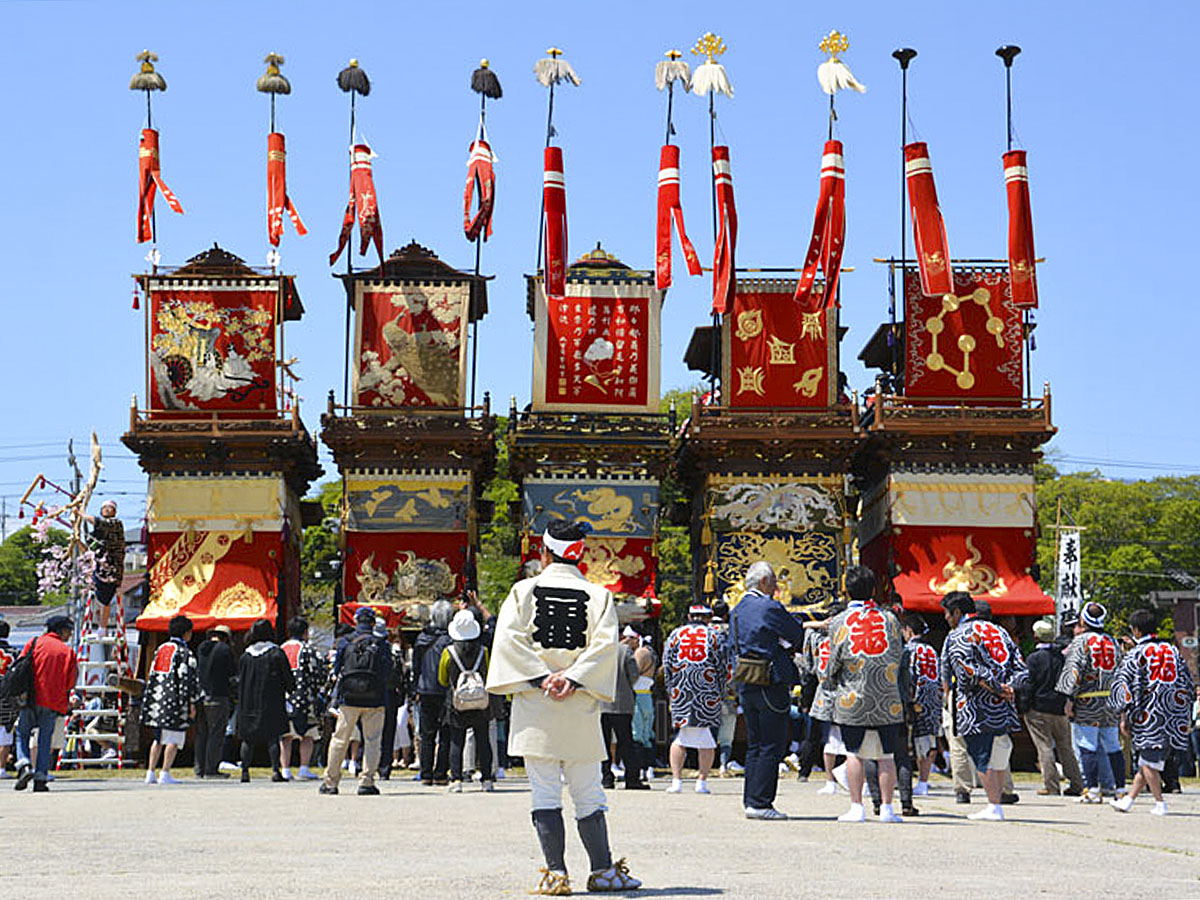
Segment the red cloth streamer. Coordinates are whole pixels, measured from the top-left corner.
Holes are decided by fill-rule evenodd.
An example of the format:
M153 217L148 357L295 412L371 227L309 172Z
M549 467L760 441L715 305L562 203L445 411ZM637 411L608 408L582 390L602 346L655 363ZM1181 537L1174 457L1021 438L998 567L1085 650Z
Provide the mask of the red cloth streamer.
M1020 308L1038 308L1038 301L1032 221L1025 151L1008 151L1003 157L1009 216L1008 251L1011 289L1014 305Z
M812 236L804 266L794 297L803 312L814 313L837 305L837 287L844 244L845 228L844 170L841 141L831 140L825 143L821 166L820 192L815 214ZM824 274L823 292L815 298L813 289L818 266Z
M737 218L729 156L729 147L716 145L713 149L713 173L717 200L718 232L714 256L713 301L712 313L723 314L732 306L736 290L735 253L737 234Z
M138 243L154 240L153 213L156 189L161 192L171 209L180 214L184 212L182 206L161 176L159 158L159 136L156 130L148 128L142 130L139 148L139 190L137 232Z
M923 294L932 296L953 293L953 277L944 221L938 203L932 169L926 143L918 142L904 146L905 170Z
M672 285L672 251L671 232L672 218L679 235L680 241L690 275L702 275L702 266L693 246L686 233L680 199L679 148L673 145L664 145L661 149L658 183L656 250L656 288L663 291Z
M373 240L382 266L383 261L382 230L372 174L370 147L365 144L355 144L353 151L349 199L336 251L330 257L330 265L334 264L348 244L355 220L356 210L361 236L360 255L366 255L368 246Z
M567 242L567 223L562 151L557 147L546 147L544 153L545 266L545 283L548 297L561 299L565 293Z
M308 233L300 218L298 212L287 193L286 184L286 155L284 134L271 132L268 136L268 159L267 172L268 194L268 234L271 245L278 246L283 232L283 212L286 210L297 233L302 236Z
M464 231L467 239L474 242L482 232L485 243L493 234L492 217L494 208L495 190L494 156L487 141L480 139L471 143L466 184L464 195ZM473 196L477 184L479 192L479 205L474 217L471 213Z

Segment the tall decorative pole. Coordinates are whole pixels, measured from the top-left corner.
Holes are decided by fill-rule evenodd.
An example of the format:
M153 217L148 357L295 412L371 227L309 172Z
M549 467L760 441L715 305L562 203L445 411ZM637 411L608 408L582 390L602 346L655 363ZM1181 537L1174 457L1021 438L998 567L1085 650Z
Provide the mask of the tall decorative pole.
M701 275L703 271L700 261L686 233L680 199L680 148L671 142L675 131L672 120L673 90L677 81L686 92L691 88L690 65L680 59L682 53L676 49L666 52L667 59L657 62L655 69L655 82L658 90L668 92L665 142L660 151L656 225L656 290L664 291L672 285L672 221L678 233L690 275Z
M150 240L153 245L146 259L156 268L160 258L156 245L157 237L155 206L154 202L156 191L160 191L170 207L179 214L183 213L182 206L163 180L160 169L159 134L153 127L151 99L152 91L166 91L167 87L164 77L156 71L154 64L159 58L156 54L148 50L144 50L135 57L140 63L140 70L131 78L130 89L145 92L147 114L146 127L142 130L139 148L139 189L137 239L140 244Z
M1025 150L1013 150L1014 133L1012 109L1012 86L1011 77L1013 61L1022 49L1015 45L1003 45L994 52L1004 62L1005 72L1006 123L1006 150L1003 161L1009 210L1009 247L1010 287L1014 303L1022 312L1022 325L1025 344L1025 390L1030 394L1032 385L1031 352L1033 348L1032 311L1038 304L1032 225Z
M539 225L538 270L542 270L543 252L545 261L545 284L547 296L561 296L565 288L567 241L565 197L565 182L561 149L551 146L552 138L557 135L553 122L555 87L565 81L577 86L582 82L569 62L561 57L562 50L553 46L547 50L547 57L538 60L533 69L538 82L549 89L544 159L544 187Z
M464 197L464 230L466 238L475 242L475 261L474 274L478 280L481 273L481 245L492 235L492 217L494 209L495 174L494 170L495 156L487 139L486 124L486 104L488 99L499 99L503 96L500 82L485 57L472 75L471 89L480 95L480 114L476 139L470 147L467 181ZM478 322L471 322L471 359L470 408L475 408L478 331ZM471 215L473 193L477 190L479 194L479 206L475 216Z
M913 48L900 48L891 53L900 66L902 79L901 106L901 167L900 266L901 296L903 296L906 264L907 219L908 208L906 170L903 148L907 145L907 73L910 62L919 54ZM891 376L893 383L892 389L897 390L899 350L896 332L897 316L897 299L895 266L891 267L890 286L890 328L888 338L891 360Z
M704 62L696 68L692 81L692 92L700 96L708 95L708 101L710 124L710 154L715 148L715 136L716 120L715 95L719 92L732 99L734 95L733 87L723 66L716 61L728 50L723 39L709 31L699 38L691 52L695 55L704 57ZM713 236L716 240L718 232L716 183L714 179L712 199Z
M704 62L695 69L692 80L692 93L708 97L710 128L710 151L713 165L712 200L713 235L715 247L712 321L713 329L710 356L711 381L710 388L713 404L717 402L718 373L720 366L719 345L721 315L731 304L736 288L735 252L737 223L728 147L717 147L715 141L716 119L715 95L719 92L732 99L735 92L724 67L717 60L728 50L723 40L710 31L699 38L692 50L692 54L704 57Z
M289 95L291 91L290 81L280 72L280 67L285 61L283 56L273 52L267 54L263 61L267 64L267 70L256 82L257 91L268 94L270 98L267 177L268 185L268 208L267 213L268 237L273 248L277 248L283 233L283 217L285 210L299 235L304 235L308 232L287 192L286 183L286 151L284 135L276 131L276 95ZM272 249L267 256L273 268L278 266L279 256L277 250Z

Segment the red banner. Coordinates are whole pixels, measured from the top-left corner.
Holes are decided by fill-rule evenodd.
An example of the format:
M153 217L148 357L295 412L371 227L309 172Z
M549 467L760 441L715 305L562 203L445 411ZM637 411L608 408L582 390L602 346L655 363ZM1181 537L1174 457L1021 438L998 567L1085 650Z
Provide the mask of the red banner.
M150 409L158 411L215 410L257 417L268 411L273 415L277 405L275 336L278 290L273 283L269 289L231 288L215 283L206 289L180 290L159 287L150 291L149 309L151 336L150 358Z
M658 314L648 287L639 295L632 291L604 291L606 286L598 286L596 292L584 294L575 284L567 286L571 294L561 299L549 299L545 378L545 403L587 406L645 407L648 403L652 353L657 353L650 340L651 319Z
M198 632L222 623L235 630L246 630L259 618L276 619L280 569L284 562L285 549L279 532L252 532L248 541L246 532L150 532L148 545L149 591L147 606L135 623L140 630L165 631L171 618L178 614L188 615Z
M672 249L671 238L672 220L678 233L688 270L690 275L702 275L702 266L694 248L686 233L680 199L679 147L667 144L661 148L658 182L656 237L656 288L664 291L672 284Z
M343 585L346 598L363 604L401 607L412 602L430 603L437 599L458 597L463 588L469 538L465 532L363 532L347 531L347 549Z
M487 141L481 138L471 143L469 155L468 170L464 196L464 230L466 238L470 241L474 241L482 234L485 242L493 235L492 218L494 207L495 178L494 167L494 156ZM472 204L476 185L479 191L479 204L478 209L472 217Z
M1014 302L1018 308L1037 308L1038 300L1032 220L1025 151L1008 151L1003 158L1009 216L1008 247L1009 270Z
M717 207L718 233L714 253L712 313L724 314L732 304L737 285L735 262L738 224L728 146L717 146L712 149L713 171Z
M381 266L384 260L382 230L377 196L373 182L371 159L373 155L370 147L365 144L355 144L352 153L350 192L337 247L328 260L332 267L349 242L356 216L359 224L361 242L359 254L364 256L370 243L374 242Z
M945 226L938 202L931 164L926 144L920 142L904 146L905 170L922 290L929 295L942 295L953 291L950 256Z
M557 147L546 147L544 151L544 187L543 204L545 223L544 265L546 292L550 298L561 298L565 292L566 262L568 249L565 186L562 150Z
M821 168L820 193L815 213L813 231L802 274L797 285L794 298L804 312L814 312L837 305L837 288L844 246L845 228L845 200L844 189L845 177L841 141L830 140L825 144ZM820 292L814 290L818 266L824 274L825 281Z
M726 386L729 406L754 408L829 407L834 401L837 382L836 335L830 333L837 327L834 311L823 309L812 313L804 312L793 296L789 282L777 282L773 291L769 283L756 290L754 280L744 280L723 326L727 342Z
M580 572L589 580L606 587L615 594L634 596L653 596L657 559L654 550L654 540L649 538L603 538L589 537L585 542L584 556L579 565ZM538 559L541 551L541 536L531 536L527 539L527 547L521 562Z
M268 236L272 246L278 246L283 233L283 215L286 210L298 235L307 235L307 230L287 192L286 183L286 155L284 134L272 132L268 136L268 165L267 170L268 192Z
M972 401L984 404L1020 399L1023 389L1023 332L1020 312L1012 300L1007 272L1000 268L984 269L961 267L954 272L953 293L931 296L924 292L914 271L908 270L905 279L906 315L906 340L905 397Z
M463 346L468 316L468 285L409 284L386 290L362 290L356 319L358 331L358 365L355 381L355 405L375 407L460 407L464 366Z
M963 590L990 603L995 615L1041 615L1054 613L1054 600L1043 592L1028 571L1036 559L1036 543L1031 530L1016 528L953 529L936 526L904 526L880 537L868 547L883 541L891 541L891 562L900 570L892 582L906 609L924 612L941 612L941 599L952 590ZM878 564L880 553L863 548L863 559ZM875 569L881 575L887 569Z
M183 208L171 190L167 186L160 172L159 135L155 129L142 129L139 148L139 195L138 206L137 239L139 243L155 239L154 228L154 203L156 191L161 191L170 208L177 213L183 214Z

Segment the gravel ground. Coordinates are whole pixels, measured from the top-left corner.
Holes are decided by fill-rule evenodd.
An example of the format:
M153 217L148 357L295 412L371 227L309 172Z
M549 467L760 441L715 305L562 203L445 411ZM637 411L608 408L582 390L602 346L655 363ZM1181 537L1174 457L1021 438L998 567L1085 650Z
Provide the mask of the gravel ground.
M272 784L260 776L250 784L188 780L177 786L148 786L132 778L66 774L53 783L51 794L11 793L11 783L0 782L0 846L7 848L6 894L19 897L123 898L145 895L178 898L370 897L473 898L525 897L535 882L540 856L529 819L527 785L511 777L489 795L472 786L458 796L408 780L381 782L380 797L356 797L354 781L343 781L341 796L318 796L315 783ZM848 800L814 794L821 782L782 781L778 807L795 817L786 822L747 821L741 816L740 780L713 780L711 796L696 796L689 781L681 795L665 795L661 778L652 792L610 791L610 831L615 854L628 859L632 872L646 883L638 895L682 898L911 897L1200 897L1200 791L1194 782L1169 800L1170 817L1151 817L1148 797L1128 815L1064 798L1037 798L1033 783L1020 784L1021 800L1005 823L969 823L964 815L980 807L955 805L948 782L936 780L934 796L918 799L922 815L898 825L835 823ZM569 826L568 859L578 893L586 886L586 856Z

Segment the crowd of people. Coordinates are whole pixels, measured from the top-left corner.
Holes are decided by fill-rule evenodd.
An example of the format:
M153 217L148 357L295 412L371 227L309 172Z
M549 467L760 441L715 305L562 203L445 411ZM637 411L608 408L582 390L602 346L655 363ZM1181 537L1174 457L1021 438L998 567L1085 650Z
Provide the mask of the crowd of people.
M236 656L231 629L219 624L194 646L192 620L177 614L147 667L140 717L153 734L145 779L148 784L175 785L172 768L194 727L194 774L201 779L229 778L231 767L248 783L255 760L267 759L272 781L317 780L320 794L338 794L345 772L357 777L358 795L379 795L378 781L407 765L421 784L458 793L475 777L486 793L518 758L529 780L533 825L546 860L537 893L568 894L561 788L567 787L591 866L589 890L623 890L638 886L623 860L612 861L605 818L605 789L649 790L655 769L655 694L664 691L670 720L668 793L682 793L685 765L695 755L695 794L710 794L709 777L743 772L742 805L749 820L786 820L775 804L781 773L795 770L802 781L823 770L822 794L848 794L847 824L867 820L867 798L878 821L895 824L920 813L913 800L929 793L932 768L943 758L960 804L981 786L987 803L969 819L1000 822L1017 798L1011 779L1012 736L1025 727L1037 751L1043 795L1063 794L1128 813L1143 790L1152 793L1156 816L1168 813L1163 794L1177 789L1180 766L1193 761L1200 691L1174 644L1157 636L1155 614L1141 609L1129 616L1130 637L1120 640L1106 631L1107 610L1091 602L1059 634L1049 619L1033 623L1036 645L1026 660L1012 634L992 617L987 601L956 590L941 601L947 632L939 652L923 617L878 606L875 575L867 567L849 567L844 578L845 599L822 621L801 623L776 600L777 576L767 562L754 562L744 576L745 593L734 606L695 604L662 644L661 664L649 639L633 626L619 627L612 593L585 580L577 567L588 531L574 523L554 522L544 534L541 566L528 569L494 617L473 594L432 604L429 623L407 649L369 607L356 610L353 626L340 626L330 651L317 648L305 618L292 618L282 645L271 621L255 621ZM33 700L0 699L0 763L16 762L16 790L48 791L52 732L70 708L77 674L70 619L55 615L41 636L16 653L0 620L0 647L11 668L24 656ZM731 755L739 718L746 725L744 764ZM1127 752L1134 774L1127 788ZM324 776L313 771L324 755Z

